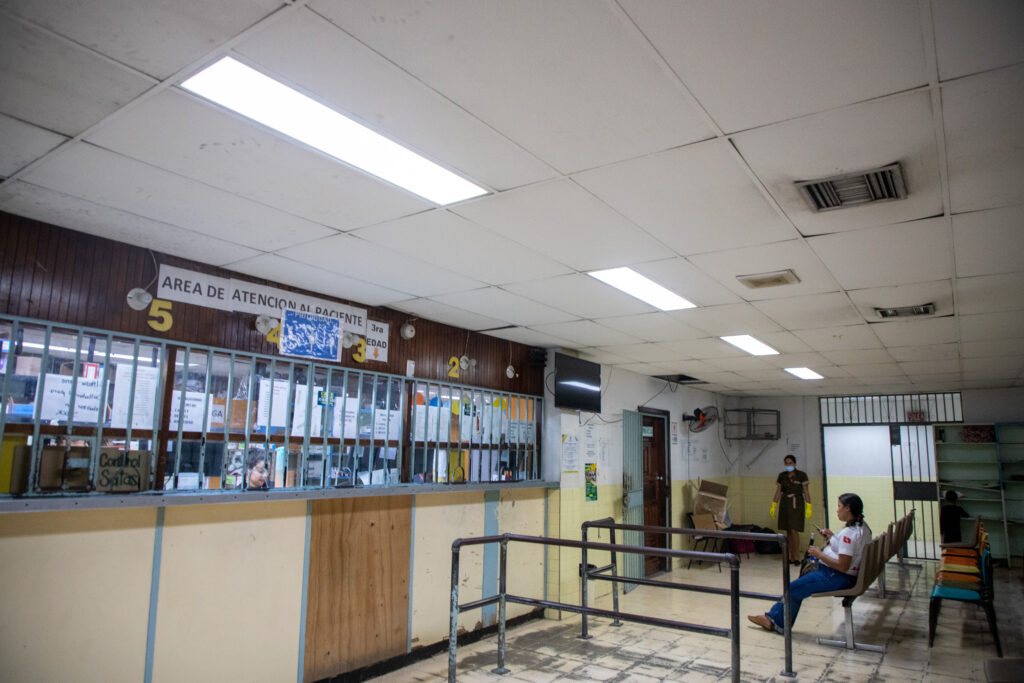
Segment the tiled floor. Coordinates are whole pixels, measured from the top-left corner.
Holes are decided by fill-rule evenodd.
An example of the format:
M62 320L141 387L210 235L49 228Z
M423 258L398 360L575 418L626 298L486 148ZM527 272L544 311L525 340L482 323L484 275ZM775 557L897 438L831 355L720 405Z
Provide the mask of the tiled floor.
M885 654L817 645L816 637L842 638L844 614L838 598L813 598L805 601L793 631L793 678L780 675L784 668L783 638L747 622L746 614L764 612L771 603L752 599L741 599L741 680L746 681L927 681L931 683L984 680L983 661L997 655L983 612L974 606L944 601L933 648L927 647L928 603L935 563L921 561L922 570L887 567L888 591L909 590L910 599L872 597L873 590L855 602L853 609L857 641L887 646ZM490 672L496 667L497 637L491 637L458 649L458 681L596 681L646 683L661 681L727 681L732 679L730 639L631 623L615 628L608 619L590 617L590 640L579 640L580 617L566 613L563 620L535 620L509 631L505 665L511 672L502 676ZM620 610L728 628L730 619L728 596L641 586L622 598ZM1024 656L1024 586L1020 567L996 570L997 614L1004 656ZM782 576L778 559L767 557L743 559L740 582L743 590L779 593ZM377 679L384 681L436 681L448 677L446 652ZM705 566L677 570L657 578L702 585L728 586L728 567ZM611 608L608 596L599 599L598 606Z

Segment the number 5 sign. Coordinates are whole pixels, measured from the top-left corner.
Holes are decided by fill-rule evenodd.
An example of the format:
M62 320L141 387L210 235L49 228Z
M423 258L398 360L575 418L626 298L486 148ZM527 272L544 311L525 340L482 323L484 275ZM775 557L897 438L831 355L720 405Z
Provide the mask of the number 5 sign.
M390 325L386 323L370 320L367 321L366 344L366 359L379 362L387 362L388 354L389 331Z

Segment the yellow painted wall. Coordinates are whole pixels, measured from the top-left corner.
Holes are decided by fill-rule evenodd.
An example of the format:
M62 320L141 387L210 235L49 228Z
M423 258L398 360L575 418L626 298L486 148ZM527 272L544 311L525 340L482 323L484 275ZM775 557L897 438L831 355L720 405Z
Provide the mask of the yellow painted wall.
M563 486L560 497L559 536L566 539L581 540L581 526L583 522L612 517L618 522L622 522L622 484L598 485L598 500L587 501L584 486L568 489ZM559 548L559 601L570 604L580 605L580 590L579 567L582 559L580 550L575 548ZM610 552L592 551L588 553L588 563L603 567L610 563ZM595 598L611 593L611 583L602 581L590 583L590 596ZM608 531L595 529L588 532L588 541L609 542ZM623 543L620 531L616 539L617 543Z
M484 535L484 491L467 492L420 495L415 497L412 588L411 643L413 648L435 643L448 637L449 629L452 542L457 538L470 538ZM459 603L468 602L482 597L483 560L483 546L466 546L460 552ZM481 610L472 610L459 614L459 630L474 630L481 618Z
M168 507L165 512L153 670L153 681L279 681L296 679L298 667L301 604L307 504L303 501Z
M141 681L144 674L156 510L152 508L132 509L0 514L0 678L11 681ZM188 678L196 680L196 667Z
M510 489L501 491L497 512L499 533L513 533L534 536L544 536L545 491L541 489ZM544 570L545 550L541 545L521 543L509 544L507 576L507 589L511 594L543 599L545 576ZM533 607L509 603L506 608L507 619L531 612Z

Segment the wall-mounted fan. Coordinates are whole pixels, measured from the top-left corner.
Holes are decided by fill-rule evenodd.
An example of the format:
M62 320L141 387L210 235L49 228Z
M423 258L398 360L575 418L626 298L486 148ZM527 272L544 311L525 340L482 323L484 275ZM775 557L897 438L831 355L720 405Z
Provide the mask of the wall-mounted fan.
M695 433L702 432L718 420L718 409L714 406L707 406L703 408L698 408L694 410L692 415L683 415L682 419L690 424L688 428L690 432Z

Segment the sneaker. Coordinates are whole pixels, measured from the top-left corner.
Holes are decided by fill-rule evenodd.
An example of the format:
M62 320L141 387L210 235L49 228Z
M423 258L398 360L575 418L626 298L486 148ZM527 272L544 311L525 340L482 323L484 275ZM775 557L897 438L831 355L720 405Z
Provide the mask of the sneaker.
M756 615L747 615L748 620L760 626L765 630L773 632L777 630L773 621L765 614L760 614Z

